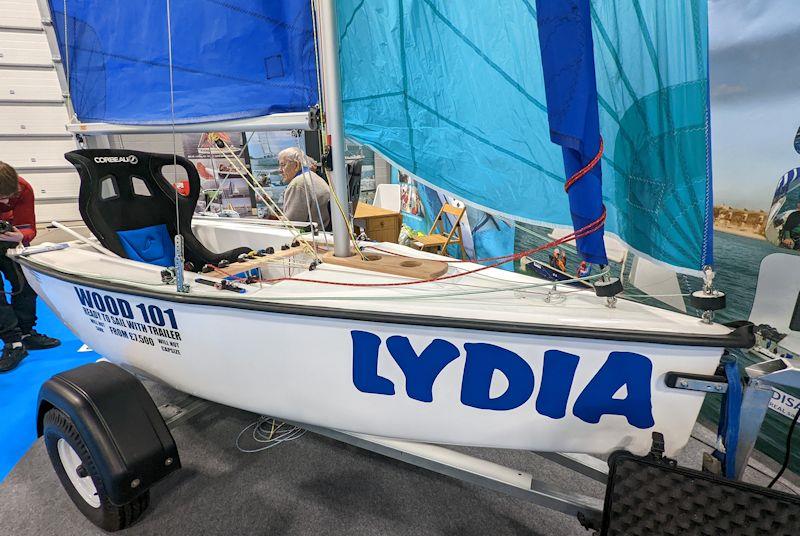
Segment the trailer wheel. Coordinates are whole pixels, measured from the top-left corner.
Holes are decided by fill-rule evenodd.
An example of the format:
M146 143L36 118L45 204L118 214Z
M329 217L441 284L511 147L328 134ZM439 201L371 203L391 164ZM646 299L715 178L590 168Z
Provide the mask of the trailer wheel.
M43 434L46 447L52 464L58 477L70 498L84 516L97 526L107 531L115 531L123 529L135 523L149 505L149 489L130 502L121 506L113 505L105 492L95 464L86 445L69 417L56 408L48 410L43 419Z

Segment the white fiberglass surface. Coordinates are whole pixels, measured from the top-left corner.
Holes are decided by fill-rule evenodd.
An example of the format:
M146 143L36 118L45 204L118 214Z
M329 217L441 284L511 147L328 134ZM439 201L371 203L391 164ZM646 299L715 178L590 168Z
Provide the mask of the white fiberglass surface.
M196 237L208 248L216 252L221 252L243 246L258 250L268 247L274 247L278 248L283 244L292 242L295 235L291 230L281 227L266 225L257 225L258 220L210 218L197 218L192 221L192 229Z
M593 291L560 285L552 293L553 284L537 278L493 268L446 280L399 286L348 286L405 282L407 278L324 263L308 272L311 256L306 253L286 263L272 263L262 276L271 283L239 284L246 290L242 294L221 290L194 281L198 278L207 280L223 278L224 274L186 274L194 295L303 305L312 307L396 313L413 316L432 316L529 324L582 327L598 329L708 335L722 335L730 332L730 328L715 324L704 324L698 318L622 299L618 300L615 307L608 307L605 299L596 297ZM29 260L63 272L100 281L125 284L167 294L175 293L174 285L162 284L160 267L108 256L75 243L67 249L31 255ZM410 256L453 260L424 253L394 244L381 243L370 246L382 251ZM448 275L470 270L480 265L464 262L451 262ZM225 271L234 273L231 267Z

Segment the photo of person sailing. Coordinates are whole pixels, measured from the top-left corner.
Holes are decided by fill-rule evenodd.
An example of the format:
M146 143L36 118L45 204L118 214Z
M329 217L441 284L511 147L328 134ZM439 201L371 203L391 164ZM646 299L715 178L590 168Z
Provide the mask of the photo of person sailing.
M794 211L789 213L786 217L780 231L780 246L789 249L800 250L800 202L797 202Z

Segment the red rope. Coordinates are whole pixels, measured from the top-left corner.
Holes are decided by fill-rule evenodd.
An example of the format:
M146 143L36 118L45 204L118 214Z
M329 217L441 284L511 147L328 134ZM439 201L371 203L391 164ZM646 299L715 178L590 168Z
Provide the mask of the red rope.
M604 206L603 212L596 220L579 229L559 239L554 240L541 246L514 254L480 259L473 261L447 261L451 262L476 262L499 261L462 272L421 280L417 280L388 283L351 283L331 281L325 281L293 277L284 277L258 280L263 283L275 283L285 281L295 281L337 286L354 287L396 287L443 281L476 273L514 261L537 252L552 248L588 235L599 229L605 222L608 213ZM565 184L565 192L569 190L575 183L587 174L597 165L601 158L604 150L604 144L601 136L597 153L589 163L570 177ZM244 280L215 267L216 271L238 280ZM373 247L375 250L394 255L404 256Z
M337 286L354 287L396 287L443 281L476 273L516 260L528 255L563 244L591 233L604 222L606 214L605 210L599 219L581 229L563 237L538 247L511 255L499 257L501 261L462 272L427 279L387 283L352 283L318 280L295 277L284 277L268 279L259 279L258 281L264 283L275 283L285 281L295 281ZM240 281L244 280L215 267L216 271Z
M579 180L593 169L601 159L604 151L604 144L602 136L600 136L598 152L589 163L580 170L571 176L566 182L564 188L566 192Z

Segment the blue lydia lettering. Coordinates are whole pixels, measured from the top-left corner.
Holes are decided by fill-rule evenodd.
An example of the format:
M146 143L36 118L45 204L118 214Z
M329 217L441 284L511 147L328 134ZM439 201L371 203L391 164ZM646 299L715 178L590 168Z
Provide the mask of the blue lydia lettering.
M629 424L638 428L647 429L655 425L652 414L651 387L652 363L647 357L638 354L625 352L611 352L607 360L578 397L573 408L573 415L588 423L598 423L603 415L609 414L625 416ZM627 396L623 399L615 399L614 396L624 385L627 390Z
M389 379L379 376L377 372L378 353L381 343L380 336L367 332L353 330L351 334L353 345L353 381L356 388L361 392L377 394L391 395L395 393L394 385Z
M545 352L541 385L536 401L536 410L541 414L556 419L563 418L566 414L568 400L574 377L580 358L576 355L556 350L549 350Z
M533 372L526 362L517 354L506 349L491 344L479 343L465 343L466 357L461 394L461 402L465 405L481 409L498 410L509 410L519 407L529 399L534 389L534 377ZM494 398L490 398L490 389L495 370L500 372L508 379L508 385L504 393Z
M460 353L457 347L447 341L440 339L434 339L418 356L412 347L408 338L401 336L392 336L387 339L387 347L393 358L401 369L406 379L406 391L408 396L413 399L424 402L432 402L433 398L432 391L433 384L435 380L447 364L459 357Z
M654 426L651 396L652 363L646 356L627 352L611 352L606 361L578 396L572 409L573 415L585 422L595 424L605 415L623 415L631 426L646 429ZM464 343L465 360L460 399L464 405L480 409L500 411L515 409L526 403L532 396L535 384L534 372L526 361L516 353L495 345L483 343ZM436 379L445 367L460 356L458 348L447 340L435 339L418 354L412 347L408 338L401 336L392 336L387 339L387 348L405 376L407 395L413 399L425 402L433 402L432 389ZM566 416L568 401L580 358L576 355L557 350L545 351L541 383L535 405L538 414L559 420ZM392 381L379 375L377 371L381 338L373 333L353 330L351 334L353 345L353 383L359 391L372 394L395 395L395 387ZM491 398L491 386L495 372L503 373L509 384L503 393ZM613 398L624 386L627 392L625 398Z

